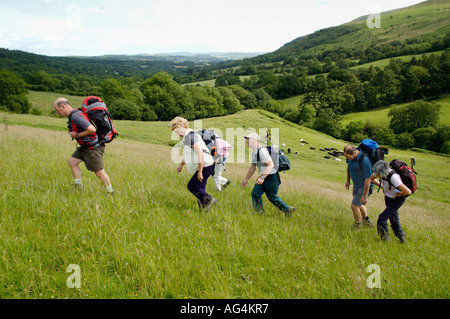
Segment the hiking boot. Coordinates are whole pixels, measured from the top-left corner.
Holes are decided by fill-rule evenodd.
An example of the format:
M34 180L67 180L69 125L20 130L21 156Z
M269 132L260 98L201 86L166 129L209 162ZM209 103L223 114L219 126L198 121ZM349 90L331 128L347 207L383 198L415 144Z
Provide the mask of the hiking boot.
M362 227L362 223L360 222L354 222L353 227L353 229L361 229Z
M217 201L214 197L210 197L212 198L204 205L203 209L206 213L207 212L211 209L211 207L217 203Z
M71 186L74 191L82 191L83 189L83 184L72 184Z
M222 187L222 189L224 189L229 185L231 184L231 181L228 180Z
M368 216L367 218L363 218L362 223L364 226L369 227L374 227L374 226L370 220Z
M202 202L197 198L197 199L199 210L203 210L204 208L204 206Z
M295 207L292 207L292 206L286 211L285 212L285 217L291 217L292 213L293 212L295 211Z

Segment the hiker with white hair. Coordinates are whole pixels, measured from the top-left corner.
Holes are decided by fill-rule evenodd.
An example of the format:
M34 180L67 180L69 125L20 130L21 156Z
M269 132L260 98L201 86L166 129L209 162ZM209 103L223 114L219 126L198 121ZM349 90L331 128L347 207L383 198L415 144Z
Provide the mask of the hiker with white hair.
M369 180L375 184L382 187L385 195L385 202L386 208L379 216L377 223L377 231L382 240L387 241L389 237L388 232L388 225L387 221L389 220L395 236L399 239L401 243L406 243L406 237L400 223L398 211L405 201L407 196L412 194L411 190L403 183L399 174L389 167L389 163L382 160L380 160L373 165L373 173ZM380 181L379 181L375 178L380 178Z
M209 211L213 205L217 203L216 199L206 192L207 179L210 177L214 170L214 160L201 136L189 127L188 121L181 117L175 117L169 124L171 128L176 134L182 138L183 148L183 158L177 168L177 173L181 172L183 167L186 165L189 173L193 174L187 185L188 190L197 198L199 209L205 212Z
M259 135L255 133L252 133L245 137L247 145L253 150L252 157L252 163L245 178L242 183L242 186L245 187L257 168L259 169L260 173L252 191L252 201L255 211L260 214L264 214L264 209L262 199L262 195L265 193L270 202L283 211L286 217L290 217L295 208L296 207L288 206L278 195L279 186L281 182L279 173L275 167L271 155L266 147L260 147L259 143L260 139Z

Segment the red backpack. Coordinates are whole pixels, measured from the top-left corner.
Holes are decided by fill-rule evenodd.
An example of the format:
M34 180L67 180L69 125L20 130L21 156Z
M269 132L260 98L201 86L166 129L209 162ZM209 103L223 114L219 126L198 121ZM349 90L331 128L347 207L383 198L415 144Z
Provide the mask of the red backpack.
M416 174L417 174L412 167L408 167L408 166L405 162L395 159L389 163L389 164L391 168L395 171L395 173L399 174L401 178L403 184L410 189L412 194L417 190L417 185ZM388 180L391 187L392 187L392 185L390 181L391 175L391 173L388 177Z
M111 142L118 134L112 122L112 118L108 109L106 105L99 97L93 96L88 96L82 103L80 110L87 116L91 123L95 126L97 130L97 134L99 143L103 144Z

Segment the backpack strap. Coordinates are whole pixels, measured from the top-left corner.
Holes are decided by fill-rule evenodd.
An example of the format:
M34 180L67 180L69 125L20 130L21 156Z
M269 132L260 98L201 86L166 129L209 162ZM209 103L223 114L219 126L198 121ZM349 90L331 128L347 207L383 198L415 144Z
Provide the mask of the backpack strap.
M257 150L257 162L261 161L260 160L260 155L259 157L260 151L263 147L260 146Z
M389 183L389 190L391 190L394 185L391 183L391 179L394 173L395 175L395 172L394 172L390 172L386 178L385 177L381 178ZM381 182L378 190L378 192L381 186Z
M361 155L359 156L358 163L359 166L361 170L362 168L362 162L365 156L366 157L368 154L364 152L361 150L360 149L360 153Z

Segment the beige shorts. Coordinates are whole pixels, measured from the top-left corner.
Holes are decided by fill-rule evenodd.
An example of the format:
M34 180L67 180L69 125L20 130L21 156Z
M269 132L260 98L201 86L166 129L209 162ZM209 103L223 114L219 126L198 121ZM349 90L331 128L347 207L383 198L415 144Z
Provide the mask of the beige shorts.
M85 163L86 167L89 171L97 172L102 170L104 167L103 155L105 150L105 145L102 145L94 149L87 149L78 147L72 155L72 157L81 160Z

